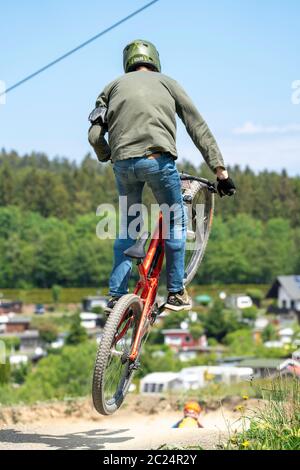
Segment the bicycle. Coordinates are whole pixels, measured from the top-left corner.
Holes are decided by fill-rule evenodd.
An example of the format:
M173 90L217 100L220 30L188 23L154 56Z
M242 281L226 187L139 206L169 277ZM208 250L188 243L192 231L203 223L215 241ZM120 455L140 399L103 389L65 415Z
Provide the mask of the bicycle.
M158 221L146 253L145 247L149 237L149 233L143 233L134 246L125 251L125 255L137 261L139 279L133 293L121 297L108 317L99 346L95 363L92 390L93 403L97 411L103 415L110 415L117 411L122 404L129 389L134 373L140 366L140 357L142 348L148 337L151 328L160 314L164 309L164 305L159 306L156 299L160 276L164 259L163 216L160 212ZM190 214L189 225L187 232L187 241L194 241L194 249L186 251L185 262L185 285L189 284L194 277L203 258L212 225L214 209L214 195L217 191L214 184L206 179L183 174L181 178L184 203L188 209ZM197 221L197 207L202 203L203 213L202 228Z

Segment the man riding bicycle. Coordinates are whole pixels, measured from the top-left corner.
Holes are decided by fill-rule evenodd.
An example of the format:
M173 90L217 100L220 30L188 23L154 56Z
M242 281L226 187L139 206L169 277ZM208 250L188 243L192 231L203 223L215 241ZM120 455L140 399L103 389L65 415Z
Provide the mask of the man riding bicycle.
M132 261L123 253L135 244L136 240L128 231L132 218L127 212L133 204L142 204L142 194L145 183L149 185L159 205L176 206L180 208L169 218L169 231L165 241L168 298L165 307L172 310L189 310L192 304L184 285L184 265L187 222L184 209L180 178L174 162L177 158L176 141L176 114L180 117L195 145L200 151L211 170L216 174L218 181L218 190L221 196L233 194L235 187L233 182L228 176L220 150L209 128L185 92L175 80L161 73L161 65L158 52L152 43L142 40L135 40L124 48L124 74L106 86L96 101L96 108L90 116L89 140L100 162L112 161L119 195L127 198L127 205L121 209L126 223L114 244L114 264L109 282L110 294L108 309L112 309L120 297L127 294ZM104 137L108 130L109 145ZM179 225L181 236L177 236Z

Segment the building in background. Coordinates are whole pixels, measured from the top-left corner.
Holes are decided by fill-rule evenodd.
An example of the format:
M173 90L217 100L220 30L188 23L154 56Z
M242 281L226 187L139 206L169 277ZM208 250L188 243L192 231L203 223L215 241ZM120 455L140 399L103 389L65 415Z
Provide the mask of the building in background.
M164 337L164 344L170 347L173 351L178 352L184 350L188 352L189 350L193 351L200 348L207 349L207 341L206 336L202 335L195 339L192 335L188 329L169 329L167 330L161 330Z
M4 314L14 313L18 314L22 313L23 303L20 301L15 301L4 299L0 299L0 315L6 315Z
M162 393L169 391L176 391L180 390L184 391L191 390L198 390L213 383L234 384L248 380L252 377L254 372L252 368L246 367L225 366L221 365L219 366L201 366L186 368L177 373L171 372L162 372L149 374L142 379L140 385L140 389L141 393L149 394Z
M169 372L155 372L157 373L152 373L145 376L140 382L140 392L145 394L149 394L166 393L164 392L179 390L184 388L182 381L179 376L179 373Z
M6 324L6 327L5 332L8 333L21 333L27 330L29 330L31 320L27 317L19 316L14 316L10 318Z
M179 376L183 383L186 390L202 388L212 383L220 383L229 385L241 382L250 379L253 374L253 369L249 367L240 367L224 365L220 365L218 366L199 366L182 369Z
M107 305L108 301L108 297L104 296L88 296L82 299L82 305L84 312L90 312L95 308L100 307L101 309L105 309Z
M239 362L239 367L245 368L249 368L253 369L253 378L259 378L270 377L278 374L279 369L282 359L264 358L249 358L243 360Z
M241 310L252 307L253 306L253 302L250 296L243 294L233 294L226 297L225 302L225 306L228 308L237 310Z
M271 287L267 294L266 298L271 299L276 299L277 307L273 306L269 307L268 312L273 313L279 314L282 318L289 318L293 321L296 317L300 323L300 275L291 275L289 276L278 276Z

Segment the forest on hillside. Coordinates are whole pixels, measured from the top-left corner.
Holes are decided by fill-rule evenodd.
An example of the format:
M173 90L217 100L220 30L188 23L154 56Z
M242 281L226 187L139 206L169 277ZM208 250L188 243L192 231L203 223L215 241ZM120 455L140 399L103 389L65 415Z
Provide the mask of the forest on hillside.
M64 158L49 159L45 154L37 153L21 156L16 153L2 150L0 156L0 286L4 288L39 287L50 287L54 284L65 286L106 286L112 260L112 240L98 240L94 232L99 219L96 215L96 208L103 203L111 203L117 206L118 200L111 164L100 164L92 155L87 155L79 164ZM300 271L300 256L299 252L300 236L299 222L300 214L300 177L289 177L284 170L281 174L265 171L257 174L249 168L243 170L237 166L229 170L238 187L238 194L233 198L216 199L216 216L206 256L195 282L208 283L268 283L279 274L288 274ZM213 179L213 176L204 164L196 168L188 162L178 165L180 170ZM145 190L145 203L153 201L150 191Z

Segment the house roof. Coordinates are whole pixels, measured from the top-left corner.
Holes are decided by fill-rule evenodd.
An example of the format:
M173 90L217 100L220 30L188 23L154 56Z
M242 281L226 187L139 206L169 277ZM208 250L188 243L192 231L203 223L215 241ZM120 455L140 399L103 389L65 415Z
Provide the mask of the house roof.
M278 368L281 363L282 363L282 359L264 358L255 358L253 359L246 359L242 361L238 364L238 367L249 367L255 369L255 368L264 369L271 369Z
M185 335L190 333L189 330L179 329L169 329L167 330L162 330L162 334L165 335L175 335L173 334L180 335Z
M278 291L280 286L284 288L284 289L292 300L300 300L300 275L291 275L287 276L278 276L267 294L267 298L278 298Z
M95 295L97 296L87 296L82 299L85 300L89 300L93 301L91 300L107 301L109 298L108 296L104 296L98 295L99 296Z
M5 299L1 299L0 302L0 306L8 306L18 304L22 304L22 301L16 300Z
M21 332L9 333L5 333L1 334L0 339L11 338L20 338L21 340L24 339L35 339L39 338L39 334L38 330L27 330L27 331L20 333Z
M240 367L229 365L220 365L216 366L207 365L203 366L198 366L187 368L182 369L179 376L186 376L190 375L191 376L200 374L206 372L213 374L236 375L249 375L249 376L253 374L253 369L250 367Z
M32 339L37 339L41 336L40 335L38 330L28 330L20 334L20 336L19 336L21 340Z
M179 373L171 372L155 372L145 376L141 381L141 382L146 383L168 383L177 379L179 379Z
M31 318L25 317L16 316L11 318L10 318L8 323L11 324L29 324L31 320L29 319Z

